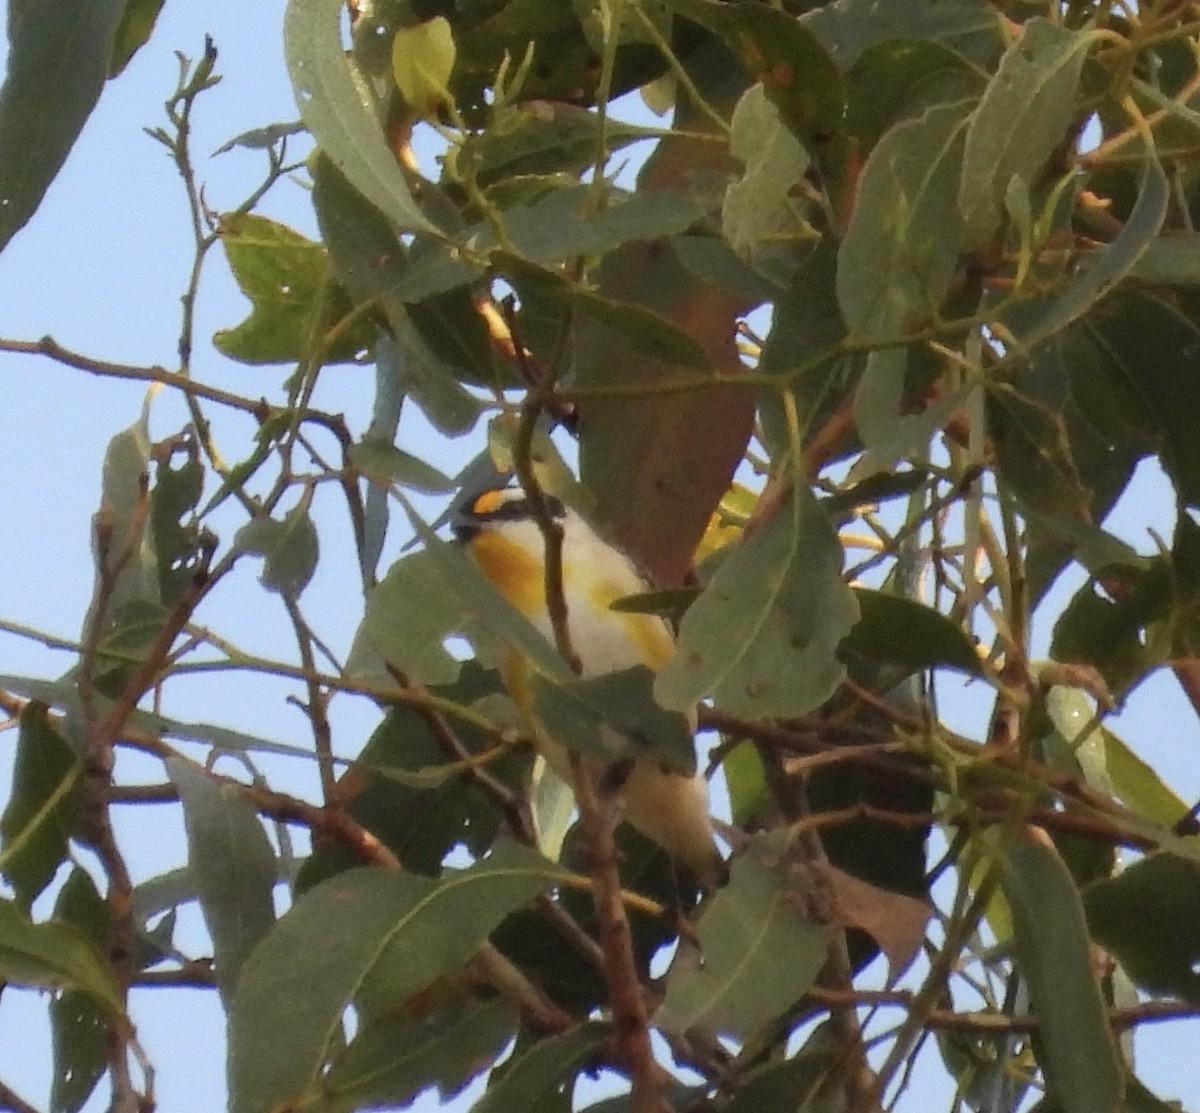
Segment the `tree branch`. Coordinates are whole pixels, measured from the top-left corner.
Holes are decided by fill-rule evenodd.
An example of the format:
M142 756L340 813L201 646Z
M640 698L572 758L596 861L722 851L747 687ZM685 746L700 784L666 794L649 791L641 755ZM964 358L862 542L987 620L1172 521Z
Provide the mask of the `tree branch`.
M623 900L613 833L615 818L610 802L602 799L590 763L576 751L570 753L573 788L589 850L593 895L615 1032L615 1048L632 1081L632 1113L671 1113L665 1097L666 1073L655 1059L649 1035L648 1012L636 968L628 919Z

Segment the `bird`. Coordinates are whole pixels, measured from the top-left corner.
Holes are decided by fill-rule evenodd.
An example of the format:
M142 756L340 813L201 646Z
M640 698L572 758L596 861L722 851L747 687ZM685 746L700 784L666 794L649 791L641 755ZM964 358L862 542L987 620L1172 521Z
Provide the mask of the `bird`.
M658 615L612 610L614 600L647 591L650 584L628 556L602 538L581 514L551 496L543 496L548 513L562 528L562 582L570 643L583 679L644 665L657 672L672 654L675 642L669 624ZM519 487L492 488L467 501L454 518L453 531L494 585L549 641L555 640L545 592L545 539L525 492ZM618 788L624 819L693 873L705 888L716 887L724 877L724 863L714 839L706 780L700 771L688 775L649 756L634 759ZM533 744L551 770L571 785L570 741L553 738L535 722ZM518 704L527 703L529 665L515 649L508 649L500 663L501 673Z

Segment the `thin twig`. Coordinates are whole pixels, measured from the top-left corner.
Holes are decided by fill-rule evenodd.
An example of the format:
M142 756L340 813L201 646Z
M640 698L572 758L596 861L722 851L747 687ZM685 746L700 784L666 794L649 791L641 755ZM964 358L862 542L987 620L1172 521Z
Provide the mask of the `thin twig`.
M573 788L589 850L593 894L615 1033L615 1049L631 1080L633 1113L671 1113L665 1095L666 1073L656 1060L650 1039L648 1013L636 967L629 924L623 900L613 833L616 818L610 803L601 797L593 769L580 753L570 753Z
M317 680L311 632L292 592L283 592L282 599L294 631L306 677L308 700L305 710L311 726L323 797L327 807L338 807L337 781L332 746L332 734L328 717L328 696Z
M162 384L175 388L186 394L251 414L261 422L271 416L272 408L264 399L253 400L197 381L184 374L168 370L158 365L142 366L115 363L86 356L62 346L49 335L35 341L28 341L0 338L0 351L44 356L66 366L99 376Z

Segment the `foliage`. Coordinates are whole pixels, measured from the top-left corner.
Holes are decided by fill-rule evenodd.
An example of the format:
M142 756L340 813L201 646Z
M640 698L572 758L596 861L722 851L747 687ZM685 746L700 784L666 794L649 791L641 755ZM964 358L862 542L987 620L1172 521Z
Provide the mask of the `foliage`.
M0 346L184 394L189 423L156 441L147 409L110 443L93 530L97 575L70 672L61 678L0 677L0 700L18 726L12 790L0 820L0 974L10 986L49 989L55 1061L51 1108L75 1113L107 1073L118 1110L153 1107L152 1082L128 1014L130 986L208 984L229 1012L229 1107L237 1113L398 1107L431 1087L448 1099L475 1081L478 1110L568 1109L595 1096L581 1081L603 1069L622 1084L594 1109L873 1110L906 1094L910 1065L932 1032L956 1102L978 1111L1169 1109L1136 1076L1125 1032L1146 1019L1196 1015L1200 862L1194 811L1103 722L1153 671L1172 669L1200 712L1200 384L1192 366L1200 337L1200 28L1193 4L945 0L725 3L714 0L401 0L355 4L344 43L341 0L290 0L282 34L303 124L270 123L225 145L266 152L263 183L230 213L206 209L189 146L190 121L217 78L215 47L183 67L157 138L185 179L196 246L176 369L123 367L43 341L0 340ZM523 486L545 535L549 612L562 602L549 494L578 509L647 573L647 593L618 601L616 613L660 613L678 626L675 654L660 668L575 678L560 613L548 640L418 508L416 493L466 499L509 479ZM11 66L0 99L0 249L32 215L107 80L151 34L160 3L10 3ZM688 770L687 716L697 709L713 780L729 789L729 878L712 892L609 812L630 751ZM291 679L312 731L309 744L284 746L245 733L213 680L211 727L164 715L178 677L233 669ZM295 631L294 653L262 660L196 620L197 608L249 564ZM213 341L254 385L237 394L205 380L190 361L195 306L213 249L222 250L251 310ZM111 817L148 798L175 800L187 869L141 880ZM1172 540L1136 548L1104 525L1142 460L1162 465L1178 511ZM363 615L353 647L327 647L311 602L326 546L349 537L359 576L335 588L336 607ZM532 700L542 723L607 772L575 763L576 799L530 774ZM258 213L263 197L298 176L310 187L320 243ZM374 385L374 418L360 430L312 401L331 373ZM974 735L950 728L936 698L947 676L971 680L987 724ZM195 901L212 938L209 955L182 955L173 942L174 909ZM370 739L336 736L327 708L333 695L378 711ZM161 760L164 783L142 792L113 773L125 747ZM432 460L398 442L401 412L420 411L442 440ZM311 793L283 792L257 765L267 753L304 769ZM506 690L496 666L508 645L529 660L532 694ZM1031 615L1056 609L1050 660L1032 659ZM251 416L256 432L239 443L213 431L215 409ZM440 469L451 441L477 452L452 479ZM672 118L655 127L623 97L635 91ZM384 559L395 524L422 547ZM345 514L318 514L317 493L338 491ZM1050 589L1066 570L1085 581L1068 599ZM315 143L303 162L287 156L303 130ZM634 177L621 162L638 142L647 157ZM234 756L249 776L216 771Z

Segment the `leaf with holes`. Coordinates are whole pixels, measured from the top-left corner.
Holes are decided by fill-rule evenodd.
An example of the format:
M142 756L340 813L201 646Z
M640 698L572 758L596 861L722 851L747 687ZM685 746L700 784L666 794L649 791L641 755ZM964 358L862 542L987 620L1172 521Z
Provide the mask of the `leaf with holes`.
M287 226L256 214L234 213L222 217L219 236L238 287L252 303L250 315L237 327L215 331L212 341L223 354L246 364L292 363L319 356L325 362L348 361L371 346L375 331L368 321L357 322L353 327L340 331L332 347L324 348L324 337L351 312L352 306L344 289L333 280L327 252L321 244L308 240Z

